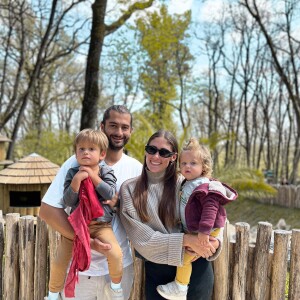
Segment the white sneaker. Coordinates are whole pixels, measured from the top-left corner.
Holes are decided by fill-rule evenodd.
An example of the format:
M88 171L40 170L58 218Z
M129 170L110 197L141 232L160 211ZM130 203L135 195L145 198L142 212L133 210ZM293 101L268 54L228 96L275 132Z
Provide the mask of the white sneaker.
M107 296L109 300L124 300L123 289L114 290L110 287L110 283L107 283L104 288L104 292L106 296Z
M171 300L186 300L187 298L187 290L185 291L180 290L178 286L175 281L173 281L165 285L159 285L157 288L158 293L163 297L166 299Z
M63 298L59 295L61 294L59 292L56 298L51 298L51 295L49 298L49 295L44 297L44 300L50 300L55 299L56 300L60 300Z

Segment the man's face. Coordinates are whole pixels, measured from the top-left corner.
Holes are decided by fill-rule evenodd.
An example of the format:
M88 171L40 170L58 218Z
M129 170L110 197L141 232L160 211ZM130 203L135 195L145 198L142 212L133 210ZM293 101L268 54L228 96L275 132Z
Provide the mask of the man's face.
M110 114L109 118L106 120L105 124L101 124L101 129L106 135L109 141L109 148L112 150L119 150L123 148L127 143L129 140L131 135L132 129L130 124L131 118L130 114L123 113L121 114L115 111L111 111Z

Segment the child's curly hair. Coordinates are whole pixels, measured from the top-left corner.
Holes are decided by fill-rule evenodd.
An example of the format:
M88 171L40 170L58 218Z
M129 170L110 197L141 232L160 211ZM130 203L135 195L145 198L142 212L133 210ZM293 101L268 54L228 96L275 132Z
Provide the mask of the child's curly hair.
M192 137L186 144L182 149L181 153L184 151L195 151L197 156L202 163L203 165L203 171L201 175L206 177L211 178L213 171L213 161L209 149L205 146L199 143L197 139L193 137ZM179 159L180 161L180 156Z

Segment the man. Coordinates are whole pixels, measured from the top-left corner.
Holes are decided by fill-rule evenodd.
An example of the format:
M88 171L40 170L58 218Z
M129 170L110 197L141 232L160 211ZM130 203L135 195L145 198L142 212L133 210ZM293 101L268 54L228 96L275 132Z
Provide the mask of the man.
M109 142L109 146L105 160L101 163L112 168L117 179L117 191L125 180L140 175L142 168L142 164L136 160L126 155L123 151L124 147L129 140L132 132L132 117L126 106L117 105L113 105L105 111L101 125L101 130L107 135ZM106 257L98 252L104 253L110 249L110 245L101 243L101 241L91 239L92 255L92 260L89 270L79 274L79 280L75 290L75 300L90 300L119 299L105 282L109 282L108 270ZM39 216L49 225L67 238L73 239L74 235L73 229L68 221L68 216L61 201L63 193L63 183L68 169L78 165L74 155L63 164L54 180L50 186L42 201ZM123 265L124 269L122 281L122 286L125 300L129 298L133 280L133 263L129 243L127 239L126 233L118 217L119 216L115 216L112 224L113 230L122 249L123 255ZM104 297L104 292L107 293Z

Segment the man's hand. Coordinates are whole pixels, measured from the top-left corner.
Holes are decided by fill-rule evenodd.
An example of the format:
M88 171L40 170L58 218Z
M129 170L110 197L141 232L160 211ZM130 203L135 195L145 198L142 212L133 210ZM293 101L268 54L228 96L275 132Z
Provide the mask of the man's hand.
M90 243L91 249L92 249L104 255L106 255L107 251L111 249L111 245L109 244L103 243L98 239L95 238L95 239L90 238Z

